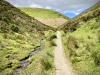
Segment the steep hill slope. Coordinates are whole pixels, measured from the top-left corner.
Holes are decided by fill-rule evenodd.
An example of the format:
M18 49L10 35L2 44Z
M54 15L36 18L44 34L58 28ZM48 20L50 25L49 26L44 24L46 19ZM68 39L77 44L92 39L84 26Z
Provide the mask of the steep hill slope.
M70 33L68 32L67 34L65 33L62 35L63 43L65 50L65 54L66 52L67 57L69 57L72 63L73 67L77 72L77 74L75 75L99 75L100 73L100 15L96 17L90 20L89 20L86 22L79 28L75 31Z
M0 75L10 75L13 71L15 69L21 66L20 61L21 60L25 58L33 51L36 46L39 46L40 42L40 39L44 38L45 32L48 31L49 33L49 30L53 32L52 30L56 30L54 28L47 26L43 24L37 20L32 17L31 17L20 10L4 0L0 0ZM35 59L34 57L34 62L36 62ZM50 36L49 34L48 38ZM43 57L43 55L40 56ZM36 65L35 69L37 67ZM48 47L47 45L46 47ZM45 59L47 59L46 57ZM49 52L49 49L48 50Z
M60 27L58 29L64 30L64 33L62 30L62 38L65 51L67 58L68 56L71 61L73 66L73 67L76 71L76 75L99 75L100 73L100 0L98 3L94 5L90 8L84 12L80 14Z
M60 30L64 30L64 32L68 32L73 31L77 29L77 27L79 27L86 22L91 19L95 17L100 15L100 1L85 11L78 15L72 19L68 21L62 25L57 28Z
M28 14L33 17L34 17L41 22L47 25L54 27L58 27L58 26L63 24L64 23L69 20L69 18L56 11L50 10L51 9L37 8L32 8L26 7L28 8L24 7L19 9L23 10L22 11Z
M30 28L30 30L33 29L35 29L41 32L43 30L54 29L54 28L47 26L34 19L34 18L29 16L18 9L14 7L8 3L6 2L5 4L5 2L1 0L0 9L1 9L0 12L0 20L6 22L6 23L9 22L8 24L11 23L15 23L17 26L18 28L18 24L22 24L23 28L26 29L28 25L28 28ZM2 23L1 25L3 26Z

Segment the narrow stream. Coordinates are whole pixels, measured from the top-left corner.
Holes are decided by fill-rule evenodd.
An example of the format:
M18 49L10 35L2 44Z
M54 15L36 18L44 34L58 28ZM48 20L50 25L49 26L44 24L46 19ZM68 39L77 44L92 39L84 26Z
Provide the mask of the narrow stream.
M43 39L41 39L40 42L40 46L38 46L35 48L34 49L27 57L20 61L21 67L18 68L14 70L14 72L10 75L20 75L30 64L30 58L33 56L43 48Z

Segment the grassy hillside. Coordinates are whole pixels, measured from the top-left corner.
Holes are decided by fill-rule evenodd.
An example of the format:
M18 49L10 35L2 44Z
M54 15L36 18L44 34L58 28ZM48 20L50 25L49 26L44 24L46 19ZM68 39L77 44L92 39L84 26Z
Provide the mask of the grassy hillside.
M64 23L68 20L69 20L69 18L56 11L50 10L51 9L38 8L34 8L24 7L19 9L23 10L22 11L33 17L34 17L41 22L47 25L54 27L58 27L58 26L63 24Z
M6 28L5 29L2 28L2 32L3 31L5 30L5 33L7 29L6 29L7 28L8 28L10 27L6 27L4 26L8 26L3 23L4 22L9 25L14 26L17 28L18 28L18 31L15 32L20 32L20 29L21 29L22 31L21 27L22 29L23 27L23 33L25 29L25 31L29 31L26 29L33 30L33 32L36 28L37 31L35 32L39 32L40 30L40 32L44 30L53 29L54 31L54 28L47 26L41 23L37 20L36 20L32 17L31 17L20 10L18 8L14 7L8 3L2 0L1 0L0 9L1 9L0 12L0 21L2 21L1 24L2 22L1 26L2 24L1 28L3 26L4 27ZM8 31L9 30L11 29L8 29ZM19 30L19 28L19 26L20 28ZM12 24L14 25L11 25Z
M64 30L64 32L67 32L74 31L83 24L89 20L95 17L100 15L100 1L85 11L78 15L72 19L68 21L62 25L57 28L60 30Z
M98 17L93 18L90 20L89 20L86 22L79 28L77 30L73 32L68 32L67 34L63 32L62 35L63 33L62 38L63 36L62 40L63 38L63 43L66 55L68 56L71 61L74 69L77 71L77 75L100 75L100 15L96 16Z
M65 51L66 55L66 57L68 57L72 63L72 65L74 69L75 71L76 69L76 75L99 75L100 73L100 1L87 10L83 12L74 18L70 20L63 25L57 28L60 30L62 30L62 38Z
M53 30L55 30L54 28L47 26L43 24L37 20L32 17L31 17L23 12L17 8L13 6L9 3L4 0L0 0L0 58L1 56L0 61L0 75L10 75L16 68L21 66L20 61L21 60L28 56L30 53L31 52L32 52L37 45L38 47L40 43L40 39L47 37L50 37L50 33L49 36L44 35L51 30L54 34ZM48 47L50 45L46 44L45 45L45 46L49 48L47 52L52 49L51 47L53 46ZM47 69L49 70L43 69L44 72L46 70L47 72L53 69ZM42 67L44 65L40 63ZM41 55L41 58L43 58L43 57L42 56L44 55ZM44 47L43 52L45 48L46 47ZM34 60L35 61L37 58L34 59ZM44 59L48 59L46 58L44 58ZM32 60L31 64L33 62ZM31 67L30 71L32 69ZM32 65L33 66L36 64ZM50 51L49 53L51 53ZM49 44L49 41L48 42ZM41 67L40 68L41 70Z
M37 17L46 19L49 18L62 18L69 19L69 18L56 11L48 9L40 8L32 8L28 7L24 7L19 9L21 9L21 10L33 17Z

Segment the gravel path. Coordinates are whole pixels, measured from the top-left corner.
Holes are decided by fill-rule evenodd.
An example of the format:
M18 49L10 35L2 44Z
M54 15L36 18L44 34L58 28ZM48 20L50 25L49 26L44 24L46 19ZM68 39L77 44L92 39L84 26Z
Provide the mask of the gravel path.
M65 56L62 45L61 36L60 32L58 30L57 33L57 38L56 43L57 45L54 51L54 62L56 75L74 75L71 65L68 59L66 58L65 57Z

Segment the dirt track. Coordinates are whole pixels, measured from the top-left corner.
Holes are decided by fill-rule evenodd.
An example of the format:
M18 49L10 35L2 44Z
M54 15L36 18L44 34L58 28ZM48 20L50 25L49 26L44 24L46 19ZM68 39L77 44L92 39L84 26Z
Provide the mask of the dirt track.
M65 58L65 55L63 51L62 43L61 39L61 35L59 31L57 31L57 38L56 43L57 45L54 51L54 62L56 75L74 75L70 62Z

